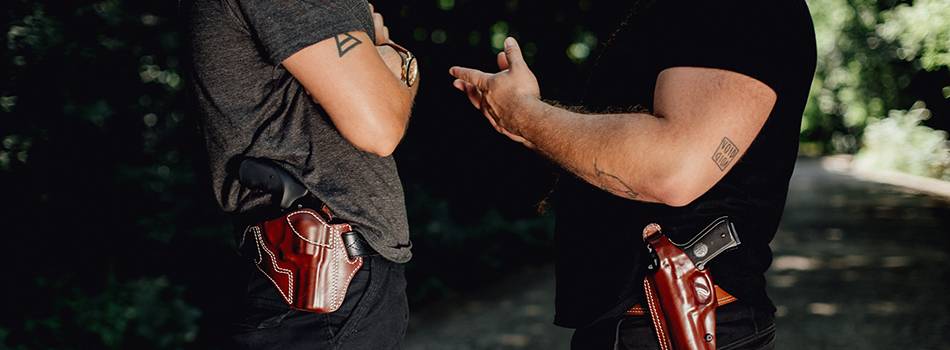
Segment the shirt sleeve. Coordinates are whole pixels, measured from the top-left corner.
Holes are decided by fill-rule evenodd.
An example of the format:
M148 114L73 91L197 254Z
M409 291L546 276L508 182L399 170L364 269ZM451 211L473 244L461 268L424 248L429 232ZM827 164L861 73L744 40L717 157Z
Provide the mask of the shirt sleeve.
M778 67L771 63L782 61L782 34L776 28L782 25L781 20L773 15L774 11L756 1L708 1L672 0L663 2L663 6L673 6L660 12L665 14L657 19L659 52L661 65L660 70L672 67L702 67L728 70L751 77L764 83L777 92L780 82L777 71Z
M259 44L262 51L275 66L301 49L330 38L338 34L356 31L367 32L370 38L374 38L371 14L367 0L235 0L238 4L245 20L248 30Z

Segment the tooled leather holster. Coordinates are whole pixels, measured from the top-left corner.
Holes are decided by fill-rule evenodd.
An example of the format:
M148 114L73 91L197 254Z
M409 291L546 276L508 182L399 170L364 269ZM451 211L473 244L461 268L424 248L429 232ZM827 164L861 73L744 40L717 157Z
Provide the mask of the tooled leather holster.
M308 194L306 189L282 169L269 161L258 159L247 159L242 162L240 170L240 180L243 186L270 192L279 203L281 215L247 227L241 243L250 254L257 268L271 281L285 301L293 308L316 313L328 313L336 311L342 304L351 280L363 264L363 256L376 254L365 240L346 223L335 221L330 209Z
M643 282L648 310L659 342L662 350L699 350L716 350L715 328L716 324L715 310L718 305L716 293L711 274L705 265L720 253L738 246L739 241L732 225L727 217L721 217L712 223L691 241L683 245L676 245L663 234L659 225L650 223L643 231L643 238L655 259L649 268L655 273L648 273Z
M288 304L295 309L319 313L335 312L342 304L351 280L363 264L363 257L349 258L343 236L349 234L355 234L348 224L329 224L331 216L308 208L301 208L281 217L248 227L248 233L252 235L256 250L254 261L257 267L274 285Z

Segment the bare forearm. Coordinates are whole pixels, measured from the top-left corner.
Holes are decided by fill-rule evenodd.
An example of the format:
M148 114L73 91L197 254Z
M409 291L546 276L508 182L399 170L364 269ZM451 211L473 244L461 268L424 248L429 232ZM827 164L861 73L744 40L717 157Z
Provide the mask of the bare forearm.
M647 114L614 114L598 115L577 113L541 102L525 109L525 115L518 119L531 122L519 123L520 134L534 145L535 149L580 178L615 195L634 200L653 202L663 202L663 190L676 162L668 162L672 158L676 158L678 149L668 144L661 135L669 126L666 120Z
M397 80L403 81L402 88L410 93L407 95L397 93L396 95L403 95L402 98L406 100L405 102L412 105L418 90L418 76L417 74L416 82L412 87L408 87L405 83L403 75L403 58L400 53L399 53L390 47L385 45L376 47L381 58Z
M450 74L457 78L452 85L465 93L472 105L479 109L497 131L513 140L538 151L586 181L619 196L637 200L658 202L673 206L684 206L699 198L723 178L754 140L770 114L777 96L765 83L735 72L710 68L674 67L663 70L657 77L653 105L654 115L642 113L587 115L552 106L540 100L540 85L522 57L520 47L512 37L505 40L505 53L498 56L499 73L491 74L465 67L451 67Z
M394 91L391 91L390 97L396 101L393 102L400 107L398 111L397 115L403 118L398 118L401 123L404 127L408 122L413 104L418 91L418 74L414 85L409 87L404 80L403 73L403 67L404 63L402 55L388 46L377 46L377 50L381 58L392 73L394 78L402 83L394 85Z

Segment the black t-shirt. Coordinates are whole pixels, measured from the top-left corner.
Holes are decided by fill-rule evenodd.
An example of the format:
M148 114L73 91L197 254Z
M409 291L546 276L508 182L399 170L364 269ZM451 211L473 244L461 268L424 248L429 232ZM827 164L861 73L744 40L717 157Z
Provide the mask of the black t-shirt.
M238 183L235 165L242 156L273 159L300 180L341 218L351 222L376 250L391 261L406 262L411 256L403 189L392 157L381 158L358 150L340 135L323 109L311 99L304 88L280 63L297 51L341 33L362 30L374 38L374 28L367 0L336 0L332 1L300 0L267 1L253 0L195 0L188 3L193 66L192 86L197 98L201 123L210 157L214 193L224 211L241 214L271 203L269 197L253 193Z
M777 93L777 102L762 130L746 153L728 174L709 191L691 204L680 208L627 200L607 193L573 176L563 175L555 192L557 260L556 325L579 328L605 318L618 316L642 298L642 279L646 272L647 254L641 235L642 229L651 222L659 223L674 242L684 242L717 217L727 215L733 218L742 243L739 249L721 255L710 264L714 281L742 301L768 312L774 312L774 307L765 292L764 274L773 259L768 245L775 233L782 213L797 153L801 119L816 64L815 36L806 3L800 0L756 1L715 1L663 0L648 4L644 1L635 6L634 14L599 58L589 84L584 106L594 112L622 110L637 106L652 110L653 94L657 76L663 69L680 66L718 68L740 73L764 82Z

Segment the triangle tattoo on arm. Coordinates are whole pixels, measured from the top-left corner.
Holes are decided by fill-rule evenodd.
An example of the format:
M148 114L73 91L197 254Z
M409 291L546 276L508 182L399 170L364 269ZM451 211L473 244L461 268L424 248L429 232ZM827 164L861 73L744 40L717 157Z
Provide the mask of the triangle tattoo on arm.
M348 33L342 33L335 37L336 44L338 49L339 57L342 57L349 51L362 43L363 42L352 35Z

